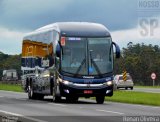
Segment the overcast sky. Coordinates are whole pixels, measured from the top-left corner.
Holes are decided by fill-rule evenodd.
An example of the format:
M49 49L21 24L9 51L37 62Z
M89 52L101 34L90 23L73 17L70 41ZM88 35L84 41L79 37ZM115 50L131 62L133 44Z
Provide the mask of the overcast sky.
M0 51L10 54L20 54L21 52L22 39L25 33L27 33L45 25L56 22L73 21L81 21L94 22L103 24L110 30L113 40L114 41L119 44L121 48L126 47L128 42L139 43L143 42L147 44L160 44L160 0L149 0L157 4L151 7L145 6L148 0L0 0ZM141 25L143 21L143 28ZM144 35L145 32L149 32L148 33ZM143 29L146 28L146 31Z

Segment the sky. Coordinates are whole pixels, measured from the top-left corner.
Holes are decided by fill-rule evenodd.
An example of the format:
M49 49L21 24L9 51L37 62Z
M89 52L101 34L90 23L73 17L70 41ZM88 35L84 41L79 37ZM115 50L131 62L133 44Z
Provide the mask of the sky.
M100 23L106 26L109 30L111 34L113 41L117 43L121 48L126 47L129 42L132 42L133 44L140 43L151 44L156 45L160 45L160 0L0 0L0 51L9 54L20 54L22 49L22 39L25 34L45 25L57 22L75 21L82 22L91 22Z

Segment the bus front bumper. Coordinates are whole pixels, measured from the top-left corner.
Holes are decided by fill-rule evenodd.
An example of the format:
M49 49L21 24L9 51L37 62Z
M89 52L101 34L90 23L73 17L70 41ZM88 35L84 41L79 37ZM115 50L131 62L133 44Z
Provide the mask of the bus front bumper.
M65 96L64 97L68 96L72 96L72 95L80 97L92 97L100 95L103 96L101 95L106 96L112 96L113 94L113 85L107 86L108 85L98 84L76 84L72 85L74 84L71 85L60 83L59 86L61 96Z

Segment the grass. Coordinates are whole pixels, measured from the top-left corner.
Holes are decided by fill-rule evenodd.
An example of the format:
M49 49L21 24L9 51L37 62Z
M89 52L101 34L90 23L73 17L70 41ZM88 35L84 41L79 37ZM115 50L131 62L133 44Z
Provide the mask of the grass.
M19 92L23 92L23 90L21 86L21 85L12 84L8 84L0 83L0 90L12 91Z
M160 88L160 86L134 86L134 88Z
M139 104L148 105L160 106L160 94L158 93L148 93L142 92L122 91L115 91L113 96L111 97L106 97L105 100L108 101L120 102L125 103Z

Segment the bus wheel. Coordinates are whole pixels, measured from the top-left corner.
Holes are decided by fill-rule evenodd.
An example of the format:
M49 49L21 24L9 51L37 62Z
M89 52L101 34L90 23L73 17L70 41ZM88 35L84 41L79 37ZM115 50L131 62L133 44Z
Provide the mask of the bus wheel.
M97 104L103 104L104 102L105 96L97 96L96 99Z
M56 90L54 88L53 90L53 95L52 93L53 97L53 102L60 102L61 100L61 96L57 96L56 94Z
M31 99L35 99L35 95L33 91L33 89L31 85L28 85L28 98Z
M53 96L53 102L60 102L61 101L61 97L59 96L55 96L57 95Z

